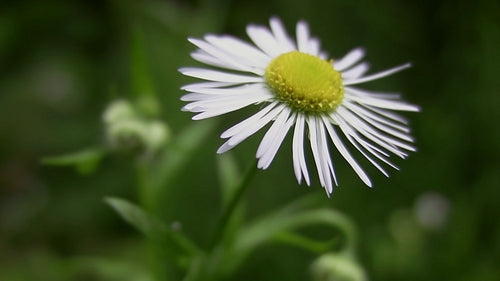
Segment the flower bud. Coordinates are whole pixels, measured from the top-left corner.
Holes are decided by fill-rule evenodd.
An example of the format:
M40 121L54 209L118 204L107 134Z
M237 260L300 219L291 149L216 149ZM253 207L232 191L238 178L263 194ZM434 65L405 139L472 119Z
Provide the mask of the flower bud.
M314 281L364 281L368 280L368 279L364 270L353 258L348 255L336 254L332 253L328 253L319 257L311 266Z
M164 122L157 120L144 118L135 108L130 102L124 100L120 100L111 103L105 111L103 115L103 120L106 126L106 136L110 145L115 148L129 150L144 150L150 152L156 151L164 145L168 139L169 135L168 127Z

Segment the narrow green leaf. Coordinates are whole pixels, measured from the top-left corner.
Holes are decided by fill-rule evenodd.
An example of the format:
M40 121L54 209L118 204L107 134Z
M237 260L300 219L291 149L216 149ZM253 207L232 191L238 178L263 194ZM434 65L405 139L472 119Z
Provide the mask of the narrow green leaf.
M141 31L139 27L135 26L133 30L132 38L131 55L131 76L132 88L134 92L138 97L154 95L154 92L150 76L148 72L147 67L145 52L143 44L143 40Z
M311 239L303 235L298 234L293 232L284 231L274 235L273 240L279 242L291 245L308 250L309 251L317 253L322 253L326 252L331 249L336 245L340 244L342 239L338 237L334 237L325 241L320 241Z
M165 225L161 222L154 219L145 212L142 209L126 200L118 198L105 198L106 203L110 205L125 221L147 236L153 236L155 232L164 231Z
M217 159L217 169L220 182L221 190L223 205L227 205L235 190L241 178L241 174L238 168L236 161L231 153L225 153L218 156Z
M212 120L204 120L206 121L192 123L181 132L173 136L171 142L165 150L161 158L161 160L152 172L152 182L156 183L154 188L164 188L180 171L184 169L188 162L205 141L207 137L214 129L216 123Z
M329 249L322 249L330 240L318 242L295 235L291 236L290 233L304 227L316 225L324 225L340 231L344 242L344 250L352 252L355 245L356 235L353 223L347 217L340 213L331 209L323 208L318 209L299 212L298 213L278 212L264 217L241 229L234 245L233 249L235 257L233 259L234 266L238 266L251 252L259 246L265 243L270 242L277 238L281 238L280 242L288 242L292 245L315 251L316 247L320 247L323 252ZM332 239L331 246L337 245Z
M263 243L268 241L277 234L284 231L289 231L307 226L316 225L326 225L341 230L344 234L349 243L353 243L355 238L355 231L354 226L348 218L339 212L330 209L322 208L321 209L311 210L285 216L279 214L275 215L275 214L260 219L241 230L241 231L236 248L244 250L251 249Z
M164 249L166 255L180 262L185 263L185 256L191 257L196 255L200 251L193 242L186 237L178 230L174 230L159 220L153 217L137 206L123 199L109 197L104 199L124 220L151 239L159 243Z
M88 148L80 151L59 156L50 157L46 157L41 160L42 164L46 165L59 166L74 166L79 173L85 174L89 174L94 172L97 168L101 160L108 152L105 148L98 147L96 148Z

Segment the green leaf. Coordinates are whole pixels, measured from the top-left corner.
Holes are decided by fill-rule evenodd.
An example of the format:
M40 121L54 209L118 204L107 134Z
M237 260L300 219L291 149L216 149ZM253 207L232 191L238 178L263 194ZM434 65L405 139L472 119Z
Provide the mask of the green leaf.
M151 176L152 177L150 182L154 183L152 192L157 196L160 188L165 193L168 189L166 187L171 180L183 170L189 161L204 142L207 137L214 129L216 123L212 120L204 120L206 121L195 122L190 125L181 132L174 135L169 144L161 156L161 159L156 166L152 167Z
M97 168L101 160L108 152L108 150L102 147L96 148L90 148L80 151L59 156L50 157L46 157L42 159L41 163L45 165L60 166L74 166L79 173L84 174L89 174L94 172Z
M154 92L150 76L148 72L147 67L145 52L143 44L143 40L141 31L139 27L135 26L133 30L132 38L131 55L131 76L132 88L134 92L137 96L147 96L154 95Z
M142 32L138 25L136 25L133 30L131 52L131 76L132 90L137 98L135 103L139 111L144 115L150 117L157 117L160 111L160 106L155 96L155 92L152 80L149 72L145 48L144 48Z
M273 237L273 240L308 250L317 253L323 253L331 250L334 246L339 244L341 239L338 237L334 237L331 239L324 241L320 241L308 238L309 237L292 232L283 231L277 234Z
M225 153L218 156L217 159L217 169L219 177L221 189L223 205L227 205L232 197L241 178L241 174L238 168L236 161L231 153Z
M113 198L109 197L105 199L106 203L110 205L124 220L141 232L147 236L153 236L157 232L162 231L165 227L163 223L154 219L148 214L140 208L126 200L118 198Z
M185 266L188 261L186 260L198 254L200 251L193 242L183 235L180 231L168 226L164 223L150 215L139 207L124 199L107 197L105 201L127 222L163 248L165 255L178 262L178 265Z
M301 210L301 208L306 206L313 201L309 198L306 200L301 200L279 211L259 219L245 227L241 228L238 234L231 250L231 258L226 261L227 268L236 268L258 247L266 243L277 241L306 249L313 252L325 252L338 245L338 242L342 241L344 246L342 250L346 252L353 252L355 244L356 236L354 226L348 218L339 212L326 208L320 208L312 210ZM308 238L294 232L303 227L321 225L329 227L336 230L334 233L342 232L341 237L334 236L326 241L320 241Z
M272 214L260 219L241 230L235 249L244 252L250 251L260 245L271 240L282 232L289 232L306 226L319 225L325 225L341 231L345 237L346 243L346 247L353 247L356 237L353 223L345 216L339 212L331 209L323 208L314 210L310 210L302 212L285 215L281 213Z

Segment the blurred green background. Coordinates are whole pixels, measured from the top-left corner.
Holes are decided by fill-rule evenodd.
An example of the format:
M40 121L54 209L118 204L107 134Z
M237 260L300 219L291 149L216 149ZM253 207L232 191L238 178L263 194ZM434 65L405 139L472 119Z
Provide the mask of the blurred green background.
M500 171L499 88L500 5L498 1L415 1L327 0L305 1L273 0L235 1L226 0L172 1L86 1L3 1L0 9L0 280L145 280L150 257L143 237L121 220L101 199L105 196L117 196L139 201L133 169L135 158L130 153L114 154L104 159L94 174L81 174L71 168L42 166L41 158L75 151L104 142L102 112L113 99L134 97L131 82L131 48L134 29L139 34L144 51L144 62L161 108L161 119L168 123L174 136L191 122L189 113L181 112L180 86L194 80L180 76L178 67L198 65L188 56L194 49L185 38L189 36L199 37L206 33L229 33L245 39L245 26L250 22L267 25L270 16L277 15L283 20L292 36L297 20L308 20L313 34L321 39L323 48L337 58L356 46L364 46L373 71L381 70L409 61L415 66L397 75L365 86L375 90L402 91L405 99L422 107L422 113L408 114L419 151L404 161L395 160L401 171L392 171L388 180L364 162L376 188L367 189L341 158L335 156L340 185L329 200L315 178L311 188L297 185L292 169L289 138L268 171L259 171L246 196L250 218L260 215L307 194L317 193L324 197L325 204L350 216L360 232L359 258L372 280L500 280L500 231L498 199L500 195ZM220 207L215 150L224 142L217 137L223 129L244 118L248 111L217 118L217 126L188 164L176 177L160 211L164 219L181 221L185 234L202 244L207 243ZM258 250L233 280L310 280L309 266L315 255L274 243ZM260 134L241 144L232 153L244 168L254 156Z

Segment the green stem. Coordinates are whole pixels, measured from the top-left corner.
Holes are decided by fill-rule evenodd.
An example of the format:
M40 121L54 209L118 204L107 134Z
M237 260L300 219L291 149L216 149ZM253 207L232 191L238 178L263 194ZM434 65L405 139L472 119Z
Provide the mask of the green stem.
M210 246L210 250L213 250L221 239L222 239L231 218L234 213L234 211L238 206L244 193L257 170L257 158L252 163L247 169L241 181L239 182L237 187L236 187L231 199L226 206L218 223L214 237Z

